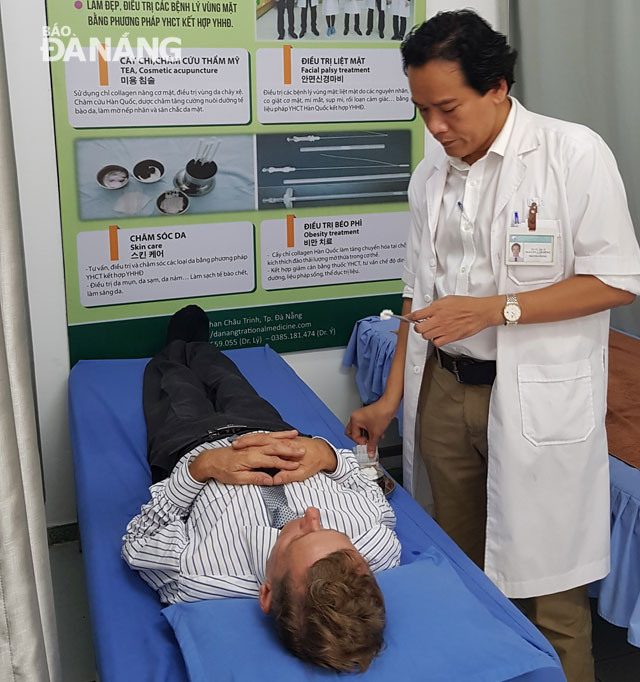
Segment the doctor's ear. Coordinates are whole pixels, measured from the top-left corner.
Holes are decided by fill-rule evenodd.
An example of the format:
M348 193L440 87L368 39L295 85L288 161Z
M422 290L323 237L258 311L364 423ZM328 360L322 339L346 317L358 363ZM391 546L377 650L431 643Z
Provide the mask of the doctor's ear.
M259 602L262 610L266 615L270 612L272 603L272 599L273 595L271 586L269 581L265 581L259 588Z
M499 104L506 100L508 93L508 88L506 80L502 78L497 85L492 88L488 91L496 104Z

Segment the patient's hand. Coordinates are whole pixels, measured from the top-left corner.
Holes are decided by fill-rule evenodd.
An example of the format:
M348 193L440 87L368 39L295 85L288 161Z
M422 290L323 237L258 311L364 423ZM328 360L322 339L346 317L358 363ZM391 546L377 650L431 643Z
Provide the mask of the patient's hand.
M321 439L304 437L288 435L293 432L272 432L268 433L257 433L242 435L232 443L233 449L241 449L258 446L264 448L267 453L270 447L277 449L277 453L281 459L292 459L298 463L298 468L284 467L277 466L282 470L273 477L273 483L279 485L294 481L302 481L321 471L334 472L337 466L336 454L332 447L325 441ZM289 455L283 447L286 443L296 454ZM301 449L303 453L302 457L298 454Z
M256 469L277 469L295 472L300 466L300 461L305 455L305 449L293 441L296 435L283 439L272 439L267 443L247 443L243 446L223 447L203 451L189 464L189 472L196 481L205 482L211 478L225 484L248 485L274 485L274 479L269 474Z

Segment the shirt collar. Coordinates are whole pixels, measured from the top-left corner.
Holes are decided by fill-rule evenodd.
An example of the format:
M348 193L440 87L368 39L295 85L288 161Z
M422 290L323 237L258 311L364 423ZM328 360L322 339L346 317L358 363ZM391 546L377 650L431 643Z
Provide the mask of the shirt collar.
M509 98L510 104L510 110L507 118L501 130L491 146L488 153L492 152L504 157L509 139L515 123L515 112L516 108L513 102Z
M494 153L502 157L505 156L507 146L515 123L516 109L514 102L510 100L510 110L507 118L502 128L489 149L486 155L481 158L485 159L489 154ZM466 172L471 166L458 157L448 157L450 166L456 170Z
M265 581L266 577L266 563L277 540L280 532L278 529L268 526L249 526L243 528L249 560L259 585Z

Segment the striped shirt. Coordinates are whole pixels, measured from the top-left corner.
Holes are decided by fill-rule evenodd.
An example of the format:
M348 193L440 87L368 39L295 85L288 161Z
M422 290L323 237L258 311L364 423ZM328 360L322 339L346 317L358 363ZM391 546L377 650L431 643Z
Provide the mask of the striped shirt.
M179 461L169 478L150 486L151 499L128 525L123 541L122 556L131 567L139 571L146 582L158 592L163 603L174 603L226 597L257 597L260 584L265 580L265 565L280 531L270 526L268 512L259 487L254 485L227 485L211 479L205 483L194 481L187 466L202 451L230 445L228 438L196 447ZM288 505L301 517L309 506L318 508L322 527L345 533L375 572L396 566L400 560L400 544L394 531L395 515L377 483L365 479L351 450L336 450L338 465L334 473L318 473L304 481L288 483L285 488Z

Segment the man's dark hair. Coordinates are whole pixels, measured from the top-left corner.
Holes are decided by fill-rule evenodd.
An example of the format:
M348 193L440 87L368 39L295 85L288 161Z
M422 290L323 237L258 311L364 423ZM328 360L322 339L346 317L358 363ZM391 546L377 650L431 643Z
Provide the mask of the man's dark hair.
M383 633L385 625L385 609L383 596L375 579L361 557L354 556L354 552L349 550L338 550L319 560L310 567L306 577L306 584L302 593L298 593L287 574L274 583L272 612L275 618L277 631L286 647L299 658L325 668L343 671L365 671L383 646Z
M486 94L490 89L499 85L501 78L505 80L509 91L514 81L514 69L517 53L508 43L504 35L492 29L490 25L471 9L439 13L418 27L414 27L401 45L401 51L405 73L411 67L420 67L435 59L444 60L458 63L465 77L467 84L481 95Z

